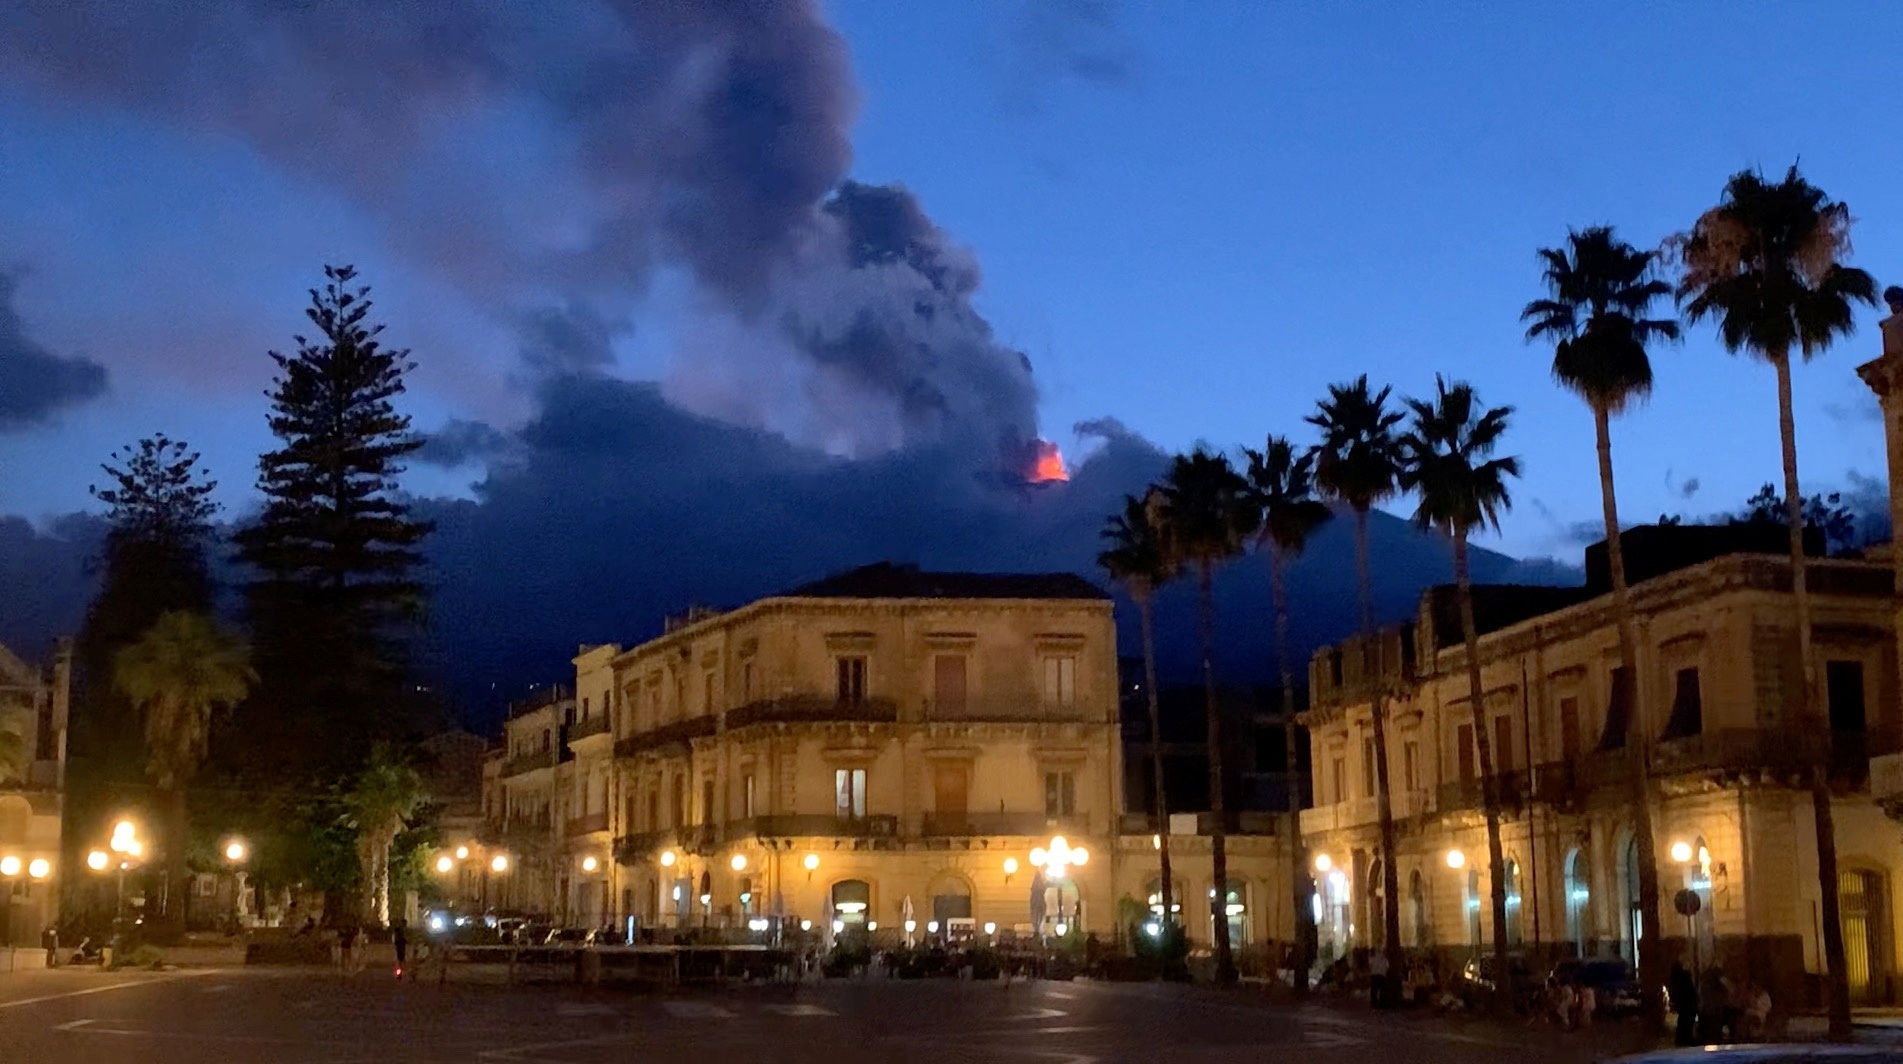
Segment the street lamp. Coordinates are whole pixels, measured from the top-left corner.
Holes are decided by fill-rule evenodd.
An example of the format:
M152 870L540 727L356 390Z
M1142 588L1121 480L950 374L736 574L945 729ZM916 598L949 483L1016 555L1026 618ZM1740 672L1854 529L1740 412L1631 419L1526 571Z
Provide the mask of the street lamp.
M732 857L729 863L733 871L738 872L742 872L747 868L748 860L745 854L741 853L736 853Z
M1332 858L1326 853L1317 853L1314 858L1313 864L1316 871L1323 873L1328 872L1332 867Z
M1034 848L1029 855L1032 865L1043 868L1048 879L1064 879L1069 867L1086 865L1089 855L1083 847L1071 848L1064 836L1052 837L1047 848Z
M677 863L678 857L674 850L666 850L661 854L659 860L662 867L671 868Z
M454 853L455 859L459 861L468 859L470 852L470 848L466 845L460 845L455 848Z
M435 870L441 874L447 874L453 870L455 863L451 856L447 854L437 856L434 865Z
M819 866L820 860L816 853L807 853L802 859L802 866L806 870L809 882L811 881L813 874Z
M22 862L20 858L14 855L7 855L0 858L0 877L11 878L18 876L22 869Z
M1693 853L1691 845L1687 841L1680 840L1671 844L1669 851L1670 856L1673 861L1680 864L1688 864L1692 859Z
M86 859L87 867L95 872L104 872L110 860L110 856L105 851L96 849L89 852Z
M1007 884L1019 869L1019 863L1015 857L1006 857L1003 862L1003 869ZM1042 852L1033 850L1033 864L1037 863L1037 855Z
M51 863L46 858L34 858L27 864L27 871L30 878L34 880L43 880L50 876L51 870Z
M234 837L226 841L223 851L225 859L233 868L231 911L231 924L235 934L241 922L244 872L240 866L248 858L248 847L243 839Z
M245 860L248 852L247 847L243 840L234 838L228 841L224 848L224 855L226 860L235 864Z
M1458 870L1464 867L1466 860L1464 853L1459 849L1455 848L1448 851L1445 857L1447 867L1454 870Z
M584 873L593 873L599 868L599 860L594 855L588 855L583 858L581 862L581 868Z
M488 867L494 872L499 874L507 872L510 866L509 857L505 854L498 853L491 860Z

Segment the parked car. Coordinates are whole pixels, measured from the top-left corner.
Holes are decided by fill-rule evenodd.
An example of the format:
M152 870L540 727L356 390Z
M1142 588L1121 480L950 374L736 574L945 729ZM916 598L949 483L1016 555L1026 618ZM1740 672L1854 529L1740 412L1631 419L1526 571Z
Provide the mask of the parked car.
M1462 970L1460 982L1463 996L1475 996L1493 993L1497 984L1494 955L1487 953L1470 958ZM1515 985L1524 988L1530 984L1530 973L1523 956L1509 956L1509 964Z
M1774 1044L1718 1045L1686 1048L1653 1052L1619 1058L1614 1064L1894 1064L1900 1057L1895 1045L1855 1045L1808 1043L1772 1043Z
M1569 982L1594 989L1598 1013L1608 1015L1621 1015L1638 1011L1641 1004L1641 986L1631 965L1622 958L1565 959L1555 966L1549 976L1551 982Z

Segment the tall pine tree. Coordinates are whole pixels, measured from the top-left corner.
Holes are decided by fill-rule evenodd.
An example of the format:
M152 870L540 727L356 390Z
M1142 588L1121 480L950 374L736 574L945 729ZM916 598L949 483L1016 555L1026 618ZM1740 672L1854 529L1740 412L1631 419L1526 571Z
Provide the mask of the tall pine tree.
M407 350L387 347L377 339L384 327L369 320L372 305L353 268L325 266L325 285L312 291L306 315L318 330L313 338L298 337L295 355L270 352L280 371L273 383L269 424L282 446L261 456L258 485L267 502L256 523L239 531L240 557L257 572L248 589L248 605L262 689L235 720L234 742L245 751L238 770L295 771L332 778L356 768L377 740L405 737L414 702L406 696L410 637L423 616L427 590L417 576L422 560L418 547L432 526L412 518L397 489L402 459L422 444L394 403L413 364Z
M76 648L78 661L70 749L76 794L93 786L136 784L142 777L144 760L136 711L112 686L112 658L120 648L138 639L160 615L170 611L211 612L216 591L207 560L218 506L210 497L216 487L199 464L201 456L185 443L160 434L115 451L102 467L106 481L90 488L92 496L107 506L109 527L99 562L101 589L88 608Z
M141 714L114 685L113 660L122 648L137 641L161 615L174 611L210 613L216 590L208 562L218 505L210 498L216 486L199 463L201 454L161 433L115 451L101 467L106 479L89 490L107 509L108 529L97 564L101 585L87 612L77 642L70 739L66 838L77 840L92 838L115 816L149 806ZM82 879L66 877L67 902L75 913L96 899ZM67 853L67 861L78 861L84 850Z

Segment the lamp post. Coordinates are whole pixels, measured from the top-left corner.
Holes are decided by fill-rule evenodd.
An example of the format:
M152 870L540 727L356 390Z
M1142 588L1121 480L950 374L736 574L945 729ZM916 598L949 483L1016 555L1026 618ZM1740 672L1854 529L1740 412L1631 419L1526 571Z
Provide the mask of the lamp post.
M111 947L116 951L121 947L124 931L125 880L127 872L143 859L144 843L137 837L137 826L132 820L121 820L114 825L106 850L93 850L88 856L88 867L94 871L103 873L110 868L115 871L116 885L116 896Z
M1068 877L1071 868L1081 867L1087 863L1090 855L1085 847L1071 847L1063 835L1051 837L1046 847L1034 848L1029 855L1030 864L1041 869L1046 881L1060 883ZM1063 937L1077 922L1067 918L1060 889L1054 928L1058 937ZM1007 871L1011 870L1016 861L1007 858ZM1040 926L1037 930L1041 936L1043 930Z
M223 855L232 872L231 926L235 935L241 928L242 912L242 898L246 873L244 866L249 856L248 844L241 838L226 839L223 849Z

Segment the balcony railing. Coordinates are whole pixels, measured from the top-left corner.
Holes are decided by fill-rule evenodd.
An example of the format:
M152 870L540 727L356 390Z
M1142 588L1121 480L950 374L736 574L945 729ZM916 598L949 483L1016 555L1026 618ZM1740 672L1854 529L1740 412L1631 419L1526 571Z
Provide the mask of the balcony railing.
M923 705L923 718L929 722L999 722L1004 723L1058 721L1079 721L1087 719L1085 706L1079 702L1064 704L1048 702L1033 698L1018 700L981 700L969 699L953 702L925 699Z
M729 711L726 715L727 726L735 728L762 723L838 722L860 722L889 723L898 720L898 706L892 699L867 698L855 702L818 696L798 696L787 698L755 701Z
M873 815L861 817L847 817L825 814L777 814L734 820L725 825L723 834L727 839L802 836L859 838L892 838L899 834L898 816L892 815Z
M1227 810L1223 817L1228 835L1275 835L1281 833L1280 823L1286 814L1276 812L1245 810ZM1125 813L1119 819L1119 830L1122 834L1135 835L1159 832L1157 819L1145 813ZM1335 826L1331 815L1336 806L1302 811L1302 830L1331 830ZM1194 813L1195 835L1206 836L1212 833L1215 823L1215 814L1206 811ZM1175 814L1171 818L1173 828L1181 829L1184 825L1178 818L1189 814ZM1310 828L1311 823L1327 825ZM1185 834L1180 829L1172 834ZM1309 814L1318 814L1313 819Z
M716 841L716 833L712 825L689 825L676 828L664 828L618 836L614 842L614 852L617 862L629 864L640 862L663 850L671 849L697 855L706 855L713 851Z
M609 829L609 816L607 811L570 818L566 821L566 834L571 837L606 831Z
M691 740L714 734L715 718L711 716L699 716L677 721L628 736L617 741L614 750L616 757L626 757L670 747L679 747L683 753Z
M540 769L551 767L555 762L555 752L551 749L522 754L511 758L504 764L504 776L515 776Z
M576 721L568 729L568 739L570 743L604 733L609 729L608 715L605 711Z
M1033 837L1083 832L1084 826L1081 817L1051 816L1041 812L925 812L921 822L921 835L931 837L1021 836Z

